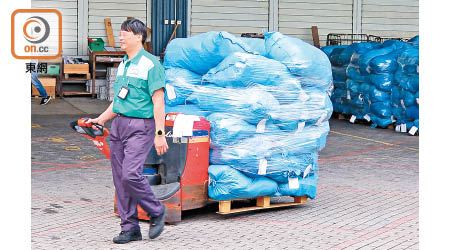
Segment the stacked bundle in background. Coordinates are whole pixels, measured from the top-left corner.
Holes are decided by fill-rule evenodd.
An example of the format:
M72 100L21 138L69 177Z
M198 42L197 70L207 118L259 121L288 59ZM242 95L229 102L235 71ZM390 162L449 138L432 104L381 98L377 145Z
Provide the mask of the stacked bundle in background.
M409 131L410 134L414 135L419 129L419 59L418 36L410 40L408 45L405 46L400 52L398 56L398 67L394 77L394 84L392 88L392 109L394 116L396 119L396 131L405 132Z
M397 60L400 50L404 47L406 43L395 40L388 40L381 45L381 48L373 49L362 55L359 60L360 70L369 74L370 89L369 90L369 116L373 123L372 127L385 127L396 122L392 112L391 103L391 95L394 78L394 74L398 67Z
M333 73L335 89L332 98L335 112L353 115L352 119L365 119L372 122L372 127L386 127L396 122L396 131L407 132L408 129L411 134L415 134L419 125L419 74L418 70L419 58L419 37L417 36L406 42L395 40L388 40L382 44L371 42L354 43L344 48L337 46L327 46L322 49L329 57L333 65L345 65L349 53L353 53L346 70L346 85L341 84L344 78L339 72L337 67L333 67Z
M325 53L328 49L332 50L328 53L332 66L332 70L334 90L331 99L333 104L334 110L339 113L345 114L349 114L351 113L346 81L347 79L346 71L350 60L351 52L349 55L349 46L328 46L323 48Z
M166 72L166 112L182 112L186 114L205 116L211 123L211 142L209 176L209 196L216 200L226 200L238 198L252 198L263 195L276 196L304 196L315 197L318 177L318 152L324 148L329 128L328 120L332 113L332 105L328 93L332 86L331 64L323 52L299 39L289 37L277 32L265 33L265 39L252 38L240 39L226 32L210 32L191 37L175 39L166 48L164 62Z
M369 111L370 89L370 78L369 74L365 71L360 69L360 56L371 50L379 47L379 43L369 42L363 42L361 43L355 43L349 46L347 54L352 52L350 62L346 71L347 78L346 82L347 88L347 97L349 104L350 108L350 112L353 116L351 120L353 121L356 119L363 119L371 120L368 116Z

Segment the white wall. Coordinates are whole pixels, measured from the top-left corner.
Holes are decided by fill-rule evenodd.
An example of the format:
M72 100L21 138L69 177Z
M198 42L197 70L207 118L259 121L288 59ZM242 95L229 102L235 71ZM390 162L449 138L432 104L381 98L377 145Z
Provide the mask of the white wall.
M31 0L31 8L44 9L56 9L60 11L62 15L62 39L63 55L78 55L78 37L77 39L78 31L78 9L77 0Z
M191 0L190 27L191 36L192 35L214 30L219 31L227 31L238 36L242 33L260 33L268 30L269 14L269 0L249 0L245 1L231 0L212 1L208 0Z
M386 37L390 37L411 38L419 33L419 0L362 0L362 33L364 33Z

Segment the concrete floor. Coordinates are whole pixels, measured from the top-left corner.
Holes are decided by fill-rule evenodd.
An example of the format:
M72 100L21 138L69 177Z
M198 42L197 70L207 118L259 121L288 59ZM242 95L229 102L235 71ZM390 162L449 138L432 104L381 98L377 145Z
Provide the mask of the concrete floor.
M309 201L303 206L244 213L231 216L216 215L217 204L184 213L181 224L166 226L165 232L156 240L148 241L148 222L141 222L144 240L119 246L112 243L112 238L120 232L119 219L113 212L114 189L109 163L89 140L73 132L67 124L81 117L100 113L108 106L107 102L83 98L54 99L49 105L43 107L36 104L37 100L32 100L32 165L31 169L32 187L31 211L32 215L32 249L229 249L418 249L419 235L419 151L419 137L396 133L386 129L372 129L365 125L351 124L347 121L332 119L330 123L331 128L326 147L320 154L319 162L320 168L317 198ZM293 198L282 198L282 201L289 201Z

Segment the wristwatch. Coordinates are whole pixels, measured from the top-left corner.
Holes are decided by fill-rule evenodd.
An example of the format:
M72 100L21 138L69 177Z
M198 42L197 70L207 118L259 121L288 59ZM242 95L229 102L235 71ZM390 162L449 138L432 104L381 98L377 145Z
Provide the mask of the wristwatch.
M156 130L155 133L157 136L164 136L165 134L165 132L161 130Z

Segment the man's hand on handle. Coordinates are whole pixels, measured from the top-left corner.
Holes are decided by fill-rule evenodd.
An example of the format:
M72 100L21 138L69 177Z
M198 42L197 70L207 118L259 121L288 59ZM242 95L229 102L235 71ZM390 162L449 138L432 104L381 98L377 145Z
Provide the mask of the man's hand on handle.
M166 140L165 136L155 136L154 143L155 148L158 155L162 155L167 152L168 148L169 148Z
M85 122L88 124L92 123L94 124L98 124L102 126L104 126L104 125L106 121L102 119L99 117L93 119L91 118L87 121ZM94 125L94 126L91 127L95 130L99 130L99 128L98 127Z

